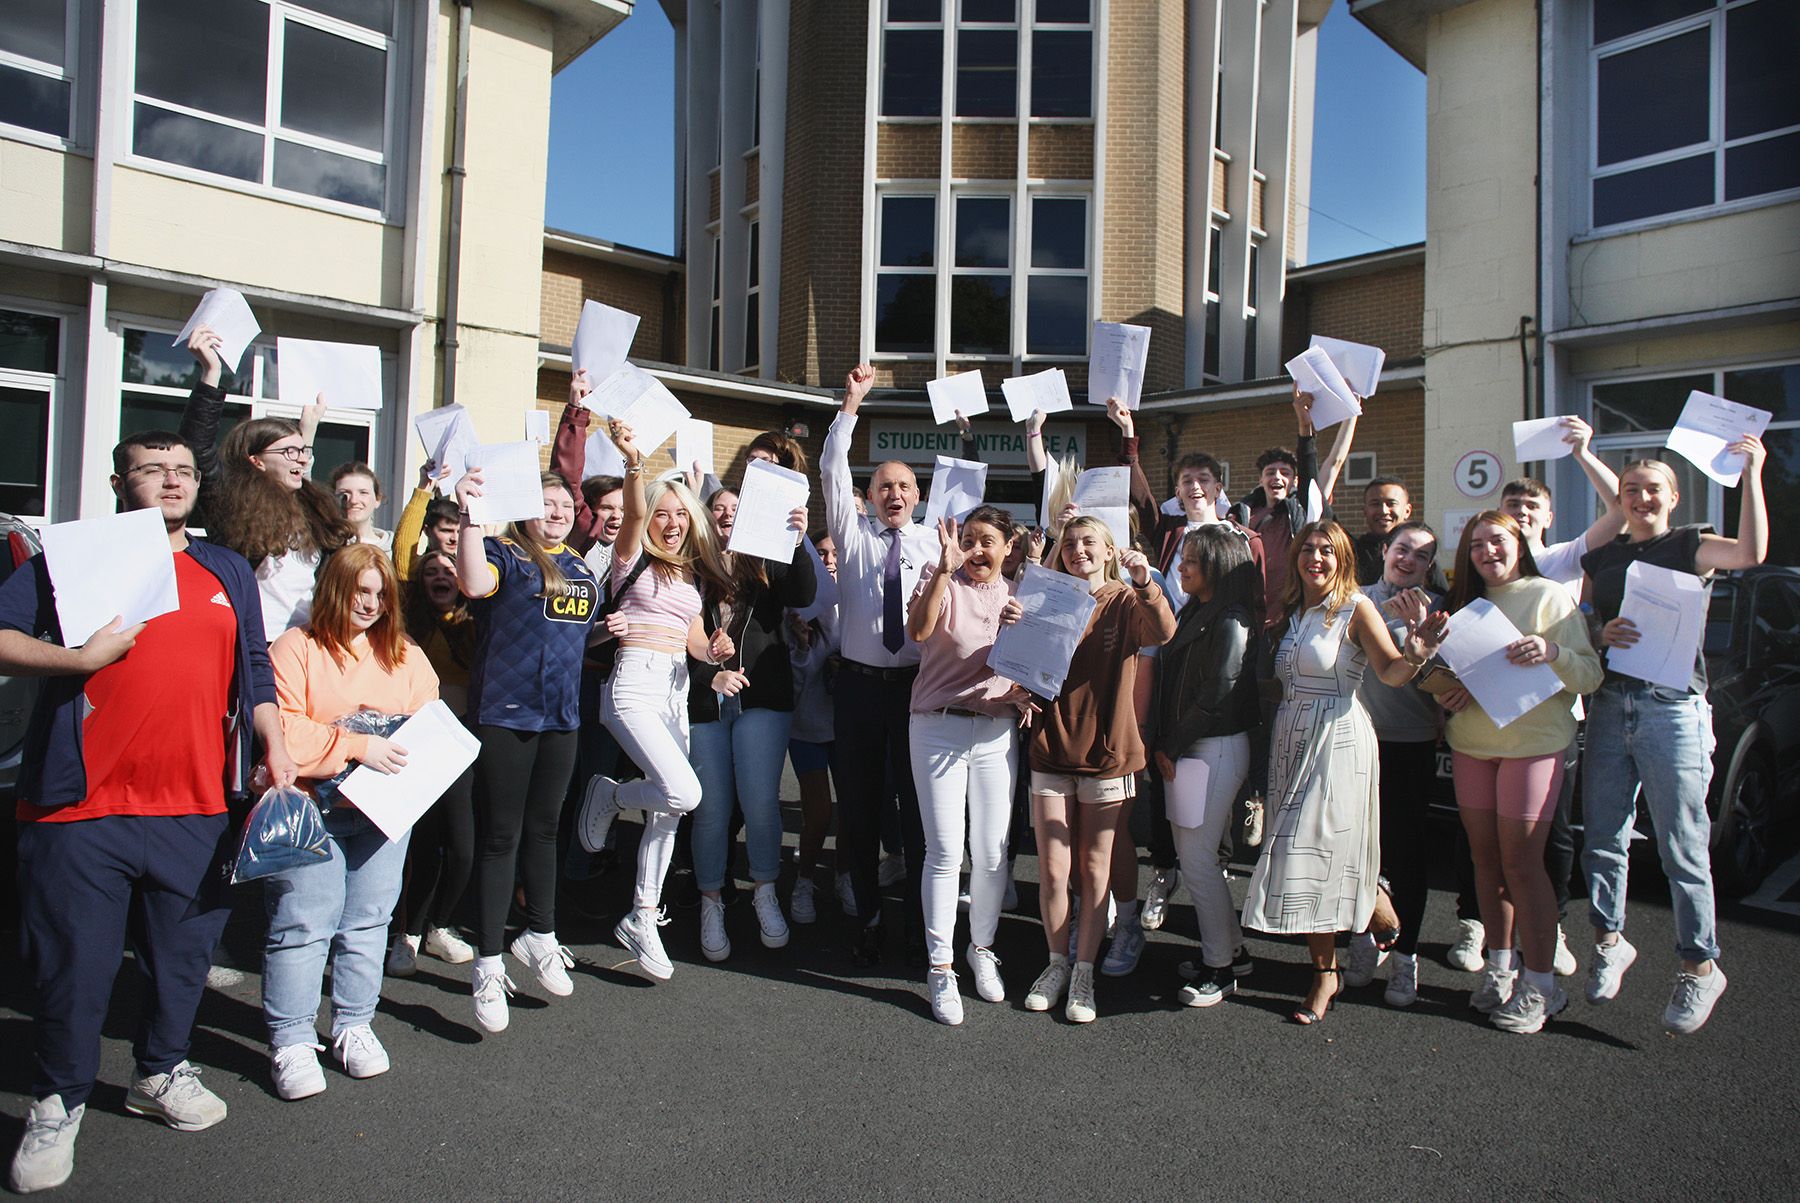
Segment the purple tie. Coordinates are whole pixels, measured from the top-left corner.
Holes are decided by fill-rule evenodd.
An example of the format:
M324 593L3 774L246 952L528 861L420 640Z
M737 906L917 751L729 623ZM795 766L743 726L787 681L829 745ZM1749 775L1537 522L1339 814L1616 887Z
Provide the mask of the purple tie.
M901 594L900 555L900 530L891 528L882 532L883 537L890 539L884 563L882 582L883 600L882 643L890 654L897 654L904 643L904 621Z

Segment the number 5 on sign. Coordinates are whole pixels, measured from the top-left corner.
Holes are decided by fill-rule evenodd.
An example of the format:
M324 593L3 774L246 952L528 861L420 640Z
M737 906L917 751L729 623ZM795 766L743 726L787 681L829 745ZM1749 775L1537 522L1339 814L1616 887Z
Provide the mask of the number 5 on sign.
M1476 450L1466 453L1458 462L1454 471L1454 481L1460 492L1471 498L1479 498L1490 494L1500 483L1501 461L1493 452L1482 450Z

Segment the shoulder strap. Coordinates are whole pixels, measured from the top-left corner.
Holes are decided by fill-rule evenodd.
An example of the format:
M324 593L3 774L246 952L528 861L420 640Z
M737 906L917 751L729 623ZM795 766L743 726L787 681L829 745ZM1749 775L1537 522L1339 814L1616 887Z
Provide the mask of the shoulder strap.
M650 555L641 553L638 562L620 584L616 593L611 589L611 574L609 569L608 579L603 588L603 595L598 614L602 617L614 611L622 600L624 594L646 569L649 565Z

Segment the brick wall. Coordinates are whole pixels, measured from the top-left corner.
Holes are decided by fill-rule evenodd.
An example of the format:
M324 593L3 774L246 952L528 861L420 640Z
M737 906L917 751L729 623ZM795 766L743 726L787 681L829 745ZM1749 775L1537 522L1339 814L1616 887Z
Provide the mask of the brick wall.
M1094 173L1094 127L1090 125L1041 125L1030 126L1028 150L1028 168L1031 178L1054 180L1090 180Z
M877 156L875 172L878 179L936 179L939 172L941 124L879 124L876 133Z
M721 207L721 168L714 167L709 174L709 197L708 224L719 222Z
M1016 175L1019 130L1015 122L953 126L951 152L952 176L959 179L1012 181Z
M1314 333L1383 347L1391 363L1417 359L1422 353L1422 328L1424 301L1424 271L1422 262L1346 277L1313 281L1290 281L1284 304L1283 362L1303 349Z
M540 340L549 345L565 347L570 345L584 300L592 299L636 314L641 318L630 353L635 358L664 362L682 362L685 327L681 315L683 289L669 282L678 264L666 273L548 249L543 256Z
M755 205L760 197L760 153L753 152L743 160L745 175L745 206Z

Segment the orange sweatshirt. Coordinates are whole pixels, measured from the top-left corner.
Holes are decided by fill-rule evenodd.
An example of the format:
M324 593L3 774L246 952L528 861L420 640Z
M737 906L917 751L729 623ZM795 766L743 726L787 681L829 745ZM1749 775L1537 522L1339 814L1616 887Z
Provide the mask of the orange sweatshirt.
M288 752L305 778L331 777L365 754L368 736L333 727L331 722L363 708L411 715L438 697L438 678L424 654L410 639L405 642L405 659L390 673L380 666L364 637L358 636L341 665L314 638L308 628L300 627L288 629L270 645L282 729Z

